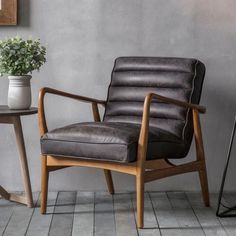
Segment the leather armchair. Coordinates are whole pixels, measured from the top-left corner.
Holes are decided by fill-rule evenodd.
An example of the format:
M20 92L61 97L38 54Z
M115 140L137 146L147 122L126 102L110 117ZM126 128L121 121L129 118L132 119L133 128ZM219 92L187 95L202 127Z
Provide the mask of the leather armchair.
M99 168L104 170L109 192L114 193L111 171L116 171L134 175L136 179L137 205L137 224L139 228L143 228L144 184L147 182L173 175L197 171L199 174L205 206L209 206L209 196L203 143L199 118L199 113L205 113L205 107L198 105L201 95L203 81L205 73L205 65L198 60L186 58L135 57L121 57L116 59L111 78L106 101L75 95L49 88L42 88L39 95L39 124L41 140L42 159L41 198L41 213L45 213L46 211L49 172L72 166L82 166ZM94 122L86 122L74 124L48 131L45 117L44 102L44 94L49 94L66 97L91 104ZM175 165L170 162L171 159L184 158L188 153L194 135L195 139L197 160L179 165ZM105 106L105 112L102 121L99 114L98 105Z

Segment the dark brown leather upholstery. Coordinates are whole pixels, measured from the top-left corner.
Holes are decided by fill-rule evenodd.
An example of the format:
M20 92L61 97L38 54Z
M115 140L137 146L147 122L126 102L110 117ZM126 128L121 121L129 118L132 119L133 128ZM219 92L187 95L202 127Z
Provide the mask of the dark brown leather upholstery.
M80 158L106 160L120 162L131 162L136 160L137 149L144 99L147 94L151 92L164 96L180 100L197 104L199 103L205 70L205 66L199 61L195 59L173 58L126 57L116 59L109 88L106 107L103 122L99 123L93 122L75 124L54 130L44 135L41 140L42 153ZM187 109L164 103L154 100L151 106L147 159L168 158L182 158L186 156L189 150L191 144L193 131L191 112Z

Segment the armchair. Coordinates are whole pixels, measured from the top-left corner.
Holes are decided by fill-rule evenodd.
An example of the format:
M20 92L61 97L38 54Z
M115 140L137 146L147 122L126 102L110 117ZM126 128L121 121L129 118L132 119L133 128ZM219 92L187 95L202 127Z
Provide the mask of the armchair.
M41 213L46 213L48 182L49 173L66 167L79 166L99 168L104 170L109 193L113 194L114 190L111 171L117 171L135 176L136 180L137 212L137 227L143 228L144 190L144 183L166 177L184 173L197 171L199 175L204 203L209 207L209 198L206 168L203 143L199 117L199 113L205 113L205 107L198 105L200 99L205 70L205 65L196 59L180 58L134 57L121 57L116 59L106 101L75 95L49 88L41 88L39 96L39 123L41 142L41 165L42 169L41 178ZM48 131L45 117L44 98L46 94L62 96L91 104L94 122L86 122L74 124ZM195 139L196 151L196 160L191 162L178 165L175 165L169 160L183 158L188 154L193 135ZM98 105L105 106L105 113L101 122Z

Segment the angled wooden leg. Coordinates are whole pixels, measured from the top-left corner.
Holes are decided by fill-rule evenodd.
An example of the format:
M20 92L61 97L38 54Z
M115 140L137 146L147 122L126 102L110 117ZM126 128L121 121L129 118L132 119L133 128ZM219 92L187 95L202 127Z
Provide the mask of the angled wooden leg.
M109 170L105 170L104 168L104 172L107 185L109 193L112 194L114 194L114 187L112 178L111 171Z
M24 185L26 198L27 206L29 207L33 207L33 200L31 186L29 174L27 159L26 154L24 141L21 123L20 117L17 116L12 119L14 127L16 138L18 149L20 155L20 159L21 171Z
M206 170L200 170L199 172L199 176L201 185L202 195L205 206L208 207L210 206L209 194L208 185L207 175Z
M3 198L8 200L10 198L10 194L0 185L0 196L4 197Z
M42 156L41 159L41 214L45 214L46 213L47 203L48 188L48 184L49 172L47 168L47 156Z
M201 128L200 124L199 115L197 110L193 109L193 119L194 131L195 141L197 156L197 160L200 161L201 161L202 165L201 169L198 171L201 185L203 199L205 206L210 206L209 194L208 185L207 173L205 161L204 147L203 145Z

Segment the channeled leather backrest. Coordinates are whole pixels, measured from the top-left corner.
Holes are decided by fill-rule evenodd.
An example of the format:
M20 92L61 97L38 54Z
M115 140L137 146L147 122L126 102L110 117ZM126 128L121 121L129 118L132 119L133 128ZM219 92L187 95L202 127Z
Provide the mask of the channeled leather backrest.
M124 122L141 124L142 113L144 100L146 95L151 92L183 101L198 104L200 99L203 80L205 72L205 65L196 59L180 58L144 57L122 57L116 59L109 88L105 113L104 118L104 122ZM184 140L192 137L192 113L187 109L170 104L162 103L160 101L154 100L151 106L150 119L150 129L160 128L169 131Z

